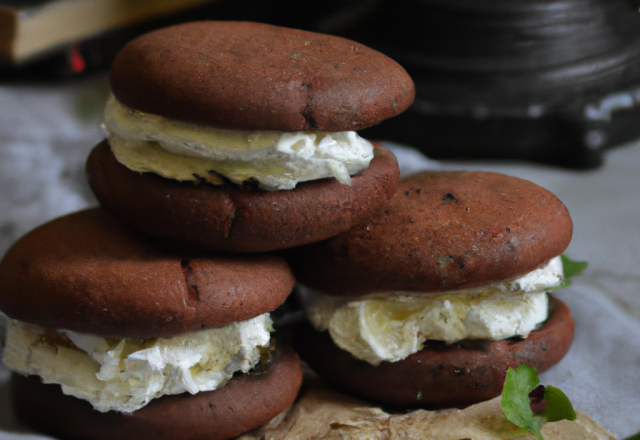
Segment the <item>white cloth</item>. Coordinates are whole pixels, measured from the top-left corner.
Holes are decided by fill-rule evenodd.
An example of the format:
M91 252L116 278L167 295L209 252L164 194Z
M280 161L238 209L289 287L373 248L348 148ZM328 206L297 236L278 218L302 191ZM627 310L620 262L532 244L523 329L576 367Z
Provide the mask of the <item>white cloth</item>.
M604 166L596 171L581 172L536 165L484 163L450 163L430 161L416 151L401 147L393 147L404 174L425 169L478 169L495 171L531 180L555 193L569 208L575 225L573 241L566 253L573 259L589 261L590 265L584 275L576 279L574 285L557 293L570 306L577 324L574 344L566 357L556 366L541 377L543 383L558 386L570 397L575 406L621 437L640 431L640 304L640 141L608 152ZM102 108L108 93L107 78L100 77L62 85L0 87L0 251L0 256L21 235L47 220L95 203L84 178L84 160L89 151L104 136L100 128ZM31 432L16 423L10 409L8 397L8 372L0 365L0 440L47 439L43 436L24 434Z

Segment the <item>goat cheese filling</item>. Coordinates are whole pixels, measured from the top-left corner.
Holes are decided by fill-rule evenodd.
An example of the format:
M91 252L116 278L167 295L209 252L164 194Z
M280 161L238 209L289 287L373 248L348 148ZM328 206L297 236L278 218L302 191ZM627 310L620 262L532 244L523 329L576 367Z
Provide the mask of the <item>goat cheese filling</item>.
M556 257L540 268L515 280L494 284L485 288L425 295L412 292L393 292L371 295L360 298L329 296L299 285L299 292L309 319L318 331L328 331L336 345L349 352L355 357L377 366L384 361L395 362L421 350L426 340L437 340L452 343L466 339L479 339L500 340L515 336L525 337L548 318L548 290L560 286L563 280L563 271L560 257Z
M135 172L152 172L166 178L199 183L222 184L228 181L241 185L251 182L266 191L292 189L301 182L326 178L336 178L340 183L350 185L352 176L367 168L373 157L373 145L353 132L292 132L229 130L174 120L128 108L111 96L106 106L104 128L107 132L110 146L118 161Z
M7 318L6 346L3 360L8 367L18 373L40 376L44 383L60 384L64 393L89 401L100 412L114 411L129 413L143 407L153 399L166 395L216 390L224 386L232 377L235 372L247 373L259 363L261 355L268 352L272 322L268 313L248 320L234 323L218 328L214 328L178 335L171 338L139 339L110 339L64 330L51 330Z

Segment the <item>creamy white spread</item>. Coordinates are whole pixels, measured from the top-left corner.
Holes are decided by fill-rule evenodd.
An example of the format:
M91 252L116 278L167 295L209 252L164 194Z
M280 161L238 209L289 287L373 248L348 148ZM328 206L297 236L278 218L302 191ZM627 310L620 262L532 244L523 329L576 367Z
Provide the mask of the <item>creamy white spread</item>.
M237 184L255 180L260 188L268 190L292 189L300 182L325 178L335 178L341 183L351 185L351 176L367 168L373 157L373 145L353 132L294 132L229 130L178 121L131 109L118 102L112 95L106 106L104 127L108 134L109 143L118 161L132 170L140 172L152 172L171 179L218 184L223 182L221 176Z
M8 319L4 362L12 370L20 373L40 376L44 382L61 384L63 393L89 401L98 412L115 411L130 413L144 406L153 399L165 395L216 390L224 386L236 372L246 373L259 363L261 353L268 349L272 322L268 313L249 320L230 324L226 326L178 335L168 339L107 339L66 330L48 331L40 327L14 320Z
M481 339L500 340L515 336L525 337L548 317L548 296L546 291L561 285L563 276L561 259L556 257L543 267L517 279L479 289L451 292L442 292L435 295L406 292L392 292L356 298L329 296L301 286L299 288L308 317L315 328L320 331L328 330L335 344L349 352L355 357L376 366L383 361L399 361L420 350L425 340L438 340L451 343L465 339Z

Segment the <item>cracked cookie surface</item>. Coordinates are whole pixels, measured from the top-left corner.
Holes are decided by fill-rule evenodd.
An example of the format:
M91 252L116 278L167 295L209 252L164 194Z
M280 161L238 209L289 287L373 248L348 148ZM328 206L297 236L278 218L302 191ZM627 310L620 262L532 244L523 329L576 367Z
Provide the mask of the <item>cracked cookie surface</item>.
M59 328L108 337L166 337L210 327L218 327L272 311L286 299L293 287L295 280L287 264L279 257L267 254L234 256L202 255L195 252L174 251L159 247L156 243L127 227L103 209L99 208L79 212L57 219L38 228L18 241L7 253L0 266L0 309L11 318L33 323L49 328Z

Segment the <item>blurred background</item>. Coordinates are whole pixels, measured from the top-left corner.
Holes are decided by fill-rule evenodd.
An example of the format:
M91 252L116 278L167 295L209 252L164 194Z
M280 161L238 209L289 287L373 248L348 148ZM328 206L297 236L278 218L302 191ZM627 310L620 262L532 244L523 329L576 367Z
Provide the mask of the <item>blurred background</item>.
M602 151L640 136L638 103L640 99L640 19L637 0L329 0L315 3L285 0L138 0L129 2L114 0L1 0L0 5L0 59L5 61L0 78L62 78L106 70L120 47L135 36L155 28L195 19L250 20L345 36L382 51L404 66L417 84L417 98L411 109L401 116L368 131L364 136L386 138L413 145L435 158L464 158L521 159L575 168L594 168L602 163Z
M109 93L108 70L116 53L128 40L156 28L192 20L250 20L345 36L380 50L404 66L416 82L416 102L403 114L360 133L369 139L386 141L398 158L403 174L425 169L485 169L529 179L551 190L566 203L574 219L575 237L567 252L572 259L590 261L589 269L561 298L571 306L577 322L576 340L568 356L542 379L564 389L578 407L621 437L640 431L640 380L636 379L640 364L640 204L640 18L637 0L326 0L322 2L279 0L0 0L0 256L23 234L46 220L96 204L84 178L84 162L91 148L103 138L102 111ZM6 371L0 367L0 440L13 439L10 433L24 431L12 420L6 397Z

